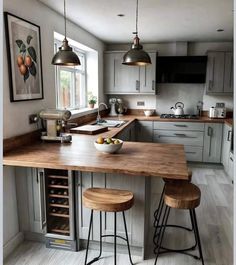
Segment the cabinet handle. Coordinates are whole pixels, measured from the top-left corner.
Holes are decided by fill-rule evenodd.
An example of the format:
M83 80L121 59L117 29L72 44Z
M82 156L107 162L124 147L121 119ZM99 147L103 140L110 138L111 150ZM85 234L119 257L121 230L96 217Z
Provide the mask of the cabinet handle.
M139 90L140 86L140 81L138 80L136 80L136 90Z
M173 133L177 136L182 137L186 137L186 134L177 133Z
M152 89L154 92L155 88L155 80L152 80Z
M231 157L230 158L230 159L233 163L233 158Z
M176 127L187 127L187 125L175 124L173 125Z
M207 135L210 137L209 148L208 152L209 151L208 153L209 157L211 156L211 151L212 139L213 131L212 127L209 126L207 131Z
M213 131L212 127L209 126L207 131L207 135L211 137L213 135Z
M196 152L194 152L193 152L190 151L185 153L189 154L196 154Z
M231 141L231 137L232 133L231 135L232 131L229 130L227 136L227 141Z

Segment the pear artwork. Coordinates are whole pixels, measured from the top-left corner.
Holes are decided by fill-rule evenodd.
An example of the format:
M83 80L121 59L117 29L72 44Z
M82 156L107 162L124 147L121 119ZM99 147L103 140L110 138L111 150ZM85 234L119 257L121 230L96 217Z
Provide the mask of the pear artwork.
M16 43L19 49L19 53L17 57L17 63L20 74L23 76L24 82L32 75L34 77L35 77L37 72L36 67L37 61L37 57L35 49L33 46L30 46L30 43L33 38L32 36L28 35L28 36L25 43L21 40L20 39L16 40Z

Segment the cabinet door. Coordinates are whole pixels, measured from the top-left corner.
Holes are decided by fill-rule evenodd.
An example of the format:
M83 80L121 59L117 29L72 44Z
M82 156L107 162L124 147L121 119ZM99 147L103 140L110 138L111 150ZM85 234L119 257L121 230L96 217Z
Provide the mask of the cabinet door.
M226 52L225 55L225 63L224 80L224 92L227 93L233 93L233 56L232 52Z
M145 66L140 67L140 93L155 94L156 92L156 53L154 52L150 53L149 52L150 59L151 57L152 64Z
M100 187L105 188L105 174L103 173L81 172L77 172L76 189L76 199L77 207L76 207L78 210L76 214L77 214L78 226L78 237L81 239L86 239L87 241L88 235L89 225L91 210L83 206L82 197L83 192L87 189L93 187ZM95 211L94 213L93 220L93 227L97 226L95 230L94 228L92 233L91 238L93 240L99 240L99 212Z
M138 142L152 142L153 140L153 122L151 121L138 121L136 125L136 138Z
M224 60L225 56L224 52L208 52L207 72L206 83L206 91L208 94L213 93L223 93L224 89Z
M221 124L206 123L205 125L204 140L203 160L203 162L221 163L221 147L222 141L223 125Z
M16 189L18 205L18 211L20 227L20 231L27 232L46 233L46 212L45 189L45 180L43 170L34 168L16 168Z
M231 144L232 132L232 128L229 126L225 124L223 130L222 146L221 161L223 165L226 172L227 172L228 168L229 156Z
M104 57L105 70L104 74L105 80L105 93L110 94L120 94L139 93L140 86L139 75L140 77L140 72L139 67L135 66L130 66L124 65L122 64L124 52L114 52L112 53L106 53Z

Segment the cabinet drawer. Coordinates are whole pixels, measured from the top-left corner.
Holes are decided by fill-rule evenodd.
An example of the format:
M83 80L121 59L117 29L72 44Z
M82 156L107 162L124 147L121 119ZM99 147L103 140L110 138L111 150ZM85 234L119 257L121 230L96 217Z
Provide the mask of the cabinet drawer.
M154 142L165 143L181 144L185 145L198 146L203 146L203 140L204 134L203 132L193 131L187 131L183 132L177 131L157 130L154 130Z
M203 149L202 147L192 146L186 146L184 147L187 161L191 161L202 162L203 158Z
M182 130L187 131L185 130L198 131L204 131L204 123L192 122L180 122L176 121L178 122L154 122L154 129L163 130Z
M137 121L137 124L145 127L149 127L153 128L153 121Z

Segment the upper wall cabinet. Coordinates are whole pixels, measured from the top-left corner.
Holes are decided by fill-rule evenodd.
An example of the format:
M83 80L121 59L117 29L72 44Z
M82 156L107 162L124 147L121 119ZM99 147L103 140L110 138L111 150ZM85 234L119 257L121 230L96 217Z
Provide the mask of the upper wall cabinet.
M206 93L209 94L232 94L233 92L233 56L232 52L221 52L215 51L217 52L208 52L207 74L206 83Z
M147 66L140 67L136 66L128 66L122 64L123 58L125 51L121 52L112 51L110 52L105 52L104 57L104 76L105 94L156 94L156 52L150 52L149 54L151 58L152 64Z

